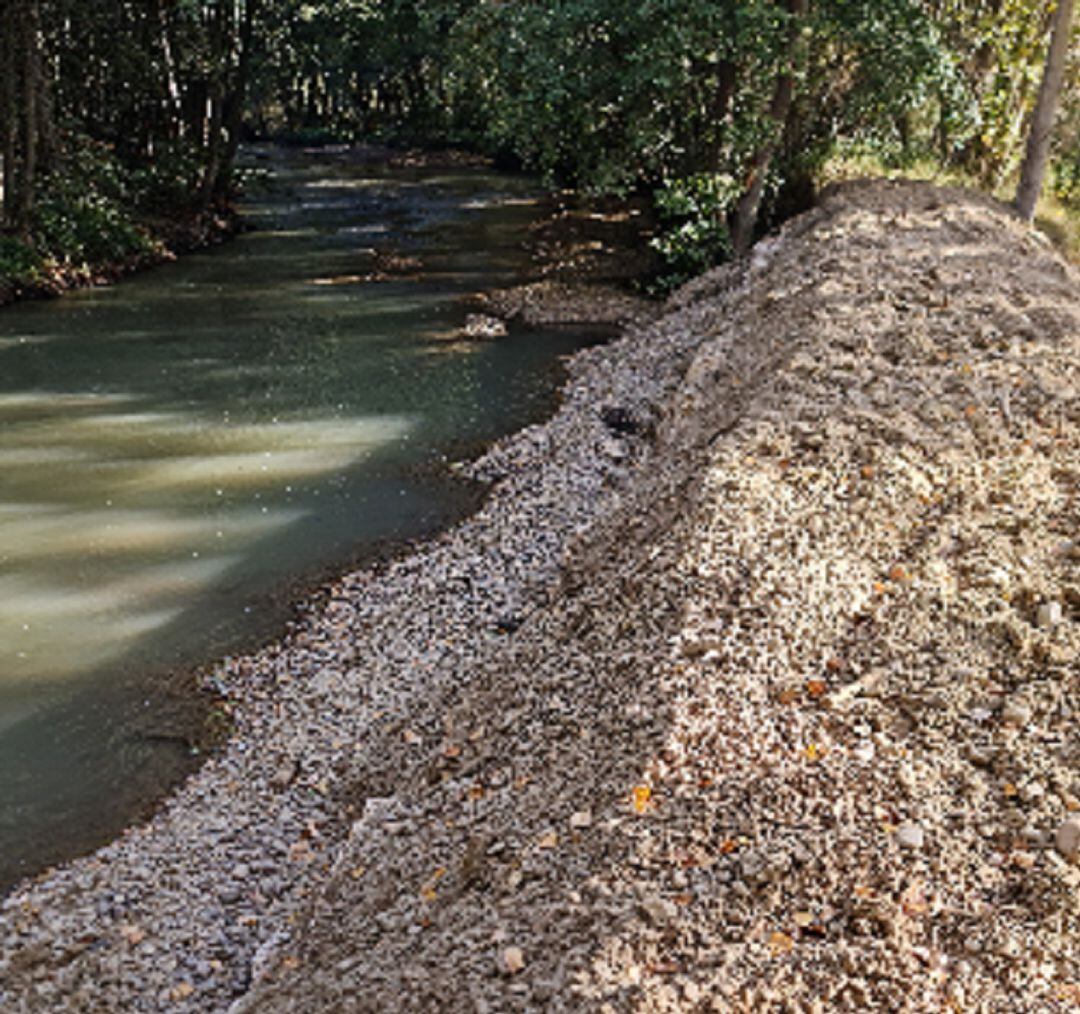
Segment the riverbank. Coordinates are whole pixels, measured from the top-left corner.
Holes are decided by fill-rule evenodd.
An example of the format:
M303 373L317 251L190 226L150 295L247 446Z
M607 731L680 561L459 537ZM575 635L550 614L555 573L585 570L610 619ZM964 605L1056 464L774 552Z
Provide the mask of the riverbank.
M1079 981L1075 715L1080 595L1075 583L1080 301L1077 278L1047 246L988 201L956 192L881 183L843 187L758 249L747 267L716 270L675 295L662 319L574 357L559 414L500 443L467 471L495 485L479 513L402 561L341 578L281 641L252 656L227 660L214 675L237 722L234 738L145 825L91 856L18 887L0 908L0 1005L12 1010L739 1010L979 1009L1036 1011L1075 1001Z

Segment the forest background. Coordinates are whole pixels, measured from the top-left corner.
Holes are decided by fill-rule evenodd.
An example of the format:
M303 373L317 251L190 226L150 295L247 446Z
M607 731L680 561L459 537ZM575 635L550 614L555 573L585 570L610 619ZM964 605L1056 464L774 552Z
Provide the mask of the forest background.
M0 15L0 152L3 192L0 226L0 290L49 289L109 267L137 264L228 231L231 203L243 179L236 159L243 141L269 139L287 143L366 142L465 148L592 194L644 197L655 212L659 270L650 283L661 291L744 248L755 235L808 206L823 183L839 176L884 172L952 178L1000 195L1016 184L1058 3L1043 0L429 0L6 0ZM1074 24L1040 216L1074 253L1080 248L1080 50Z

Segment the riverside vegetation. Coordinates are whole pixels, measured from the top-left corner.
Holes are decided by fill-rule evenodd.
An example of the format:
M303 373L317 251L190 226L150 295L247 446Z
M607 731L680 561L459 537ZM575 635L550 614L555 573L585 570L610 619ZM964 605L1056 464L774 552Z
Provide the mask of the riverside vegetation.
M1062 222L1080 201L1080 94L1076 47L1069 47L1072 0L874 0L646 0L629 8L612 0L497 4L480 0L175 0L14 0L0 14L0 154L4 194L0 262L0 288L8 293L88 278L216 233L238 181L235 161L243 138L261 136L302 143L363 139L464 146L545 173L554 181L603 193L644 195L661 219L654 245L662 260L651 286L662 291L746 247L756 234L806 206L829 168L854 163L897 171L951 172L991 191L1016 181L1028 139L1050 146L1027 163L1050 168L1048 194ZM1040 189L1042 169L1024 182L1024 204Z

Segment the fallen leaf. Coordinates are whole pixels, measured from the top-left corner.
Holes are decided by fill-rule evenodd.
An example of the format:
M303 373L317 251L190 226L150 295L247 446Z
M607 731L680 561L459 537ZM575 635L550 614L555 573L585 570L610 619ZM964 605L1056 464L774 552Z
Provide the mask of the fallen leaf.
M558 846L558 835L554 830L550 830L541 836L537 842L537 847L541 849L552 849Z
M806 911L799 911L794 914L793 921L798 928L804 929L812 924L814 920L813 913Z
M908 580L909 576L905 567L898 563L890 568L888 575L889 579L895 582L903 582Z
M120 933L124 940L132 947L138 946L146 937L146 932L141 928L132 924L126 924L120 928Z
M422 738L418 733L411 729L405 729L402 734L402 738L405 743L409 745L417 745L422 743Z
M780 931L775 931L770 935L768 943L771 951L776 956L788 953L794 948L794 941L791 936Z
M738 843L734 840L730 838L726 838L720 845L720 850L722 854L730 854L734 852L738 849Z
M469 800L476 801L483 799L485 795L485 788L481 785L477 784L470 787L467 794Z
M831 656L826 662L826 669L831 672L838 672L842 670L843 666L843 662L838 656Z
M451 743L444 746L442 753L444 757L450 759L457 758L462 752L460 746Z
M812 679L806 682L806 688L807 692L810 696L815 698L823 696L827 690L827 685L824 681L816 679Z
M1018 794L1018 790L1015 784L1011 783L1006 783L1003 787L1003 794L1008 798L1014 797Z
M689 893L680 893L674 897L674 901L677 905L686 907L693 902L693 895Z
M650 787L646 785L636 785L632 791L632 804L635 812L639 814L644 814L650 807L652 792Z
M929 911L929 904L922 884L916 880L901 895L900 902L902 911L910 917L916 917L924 915Z
M823 755L823 753L817 744L811 743L806 746L804 753L807 760L812 763L817 762Z
M861 469L861 474L863 478L868 480L873 478L875 474L875 468L871 465L864 465Z
M778 702L783 705L791 705L797 700L798 695L795 689L791 688L786 688L778 693L777 698Z
M194 988L190 983L184 982L173 988L170 994L173 1001L180 1001L186 999L194 993Z
M351 879L358 880L363 876L367 869L362 865L354 867L350 872Z
M881 582L874 581L873 586L873 590L876 595L881 595L885 593L886 589L885 585Z

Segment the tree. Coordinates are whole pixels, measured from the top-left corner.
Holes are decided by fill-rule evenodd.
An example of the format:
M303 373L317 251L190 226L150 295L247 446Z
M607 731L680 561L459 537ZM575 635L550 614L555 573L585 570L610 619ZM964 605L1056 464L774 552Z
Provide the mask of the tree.
M1035 207L1043 185L1050 149L1050 144L1063 85L1073 18L1074 0L1059 0L1057 6L1040 90L1028 134L1026 152L1015 200L1016 209L1023 219L1030 222L1034 217Z

